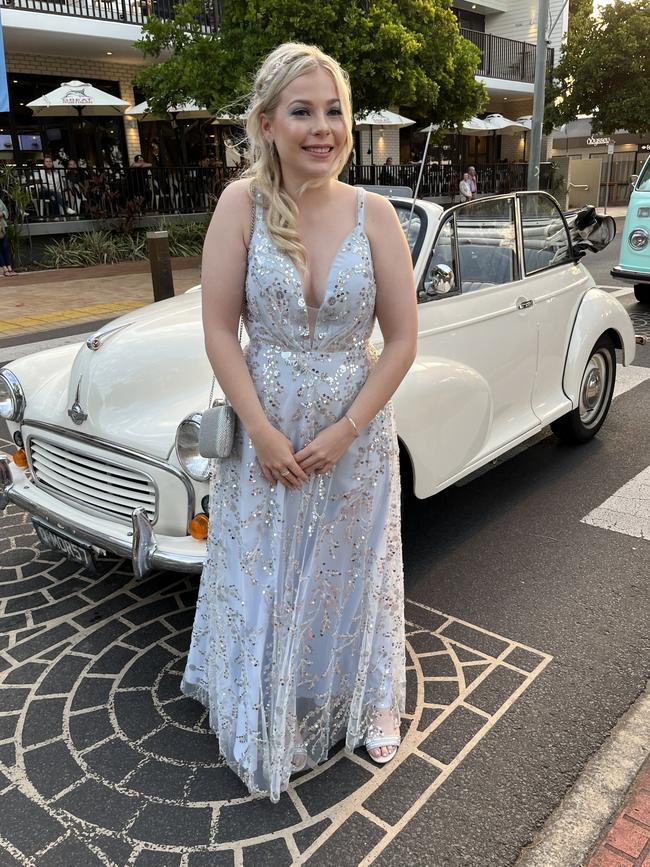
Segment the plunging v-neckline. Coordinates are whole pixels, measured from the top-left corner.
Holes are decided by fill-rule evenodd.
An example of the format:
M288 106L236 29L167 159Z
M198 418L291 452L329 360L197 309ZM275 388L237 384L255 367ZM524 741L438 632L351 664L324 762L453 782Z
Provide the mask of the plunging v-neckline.
M296 279L297 286L305 306L305 313L308 306L320 313L326 302L330 289L332 275L339 257L349 239L353 236L360 227L359 222L357 222L353 229L345 236L335 252L326 277L324 294L321 303L317 306L307 304L305 295L304 286L300 273L293 259L287 254L285 254L291 263Z

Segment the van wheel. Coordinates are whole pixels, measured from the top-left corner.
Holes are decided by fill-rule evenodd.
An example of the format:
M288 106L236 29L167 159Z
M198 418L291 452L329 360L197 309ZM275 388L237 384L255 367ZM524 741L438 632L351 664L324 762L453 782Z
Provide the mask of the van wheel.
M597 433L606 418L612 399L616 375L616 359L614 343L608 335L602 335L593 348L583 374L579 391L579 406L550 425L553 433L566 443L575 444L587 442Z
M637 302L643 303L650 304L650 284L634 284L634 292Z

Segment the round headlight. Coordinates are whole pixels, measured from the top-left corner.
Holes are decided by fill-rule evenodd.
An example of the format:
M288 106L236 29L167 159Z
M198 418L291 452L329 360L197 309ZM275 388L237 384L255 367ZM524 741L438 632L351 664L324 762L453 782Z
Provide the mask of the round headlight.
M185 418L177 428L175 443L176 454L181 465L191 478L198 481L206 481L209 477L209 459L200 456L198 448L201 414L194 414Z
M0 417L8 420L17 421L21 421L24 413L25 401L24 393L18 380L12 372L6 369L0 370Z
M628 241L631 247L635 250L641 250L645 248L648 243L649 237L648 233L645 229L637 228L632 231L629 236Z

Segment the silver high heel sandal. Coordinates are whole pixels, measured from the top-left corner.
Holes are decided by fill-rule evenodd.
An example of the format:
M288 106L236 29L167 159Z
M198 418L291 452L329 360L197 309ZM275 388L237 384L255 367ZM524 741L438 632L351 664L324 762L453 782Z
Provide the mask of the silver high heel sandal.
M393 759L401 742L401 737L399 735L386 735L382 727L374 721L369 724L364 745L370 758L375 762L379 764L387 763ZM379 749L382 747L395 747L395 749L386 756L381 755L377 756L372 755L371 750ZM375 709L375 721L378 714L382 709Z

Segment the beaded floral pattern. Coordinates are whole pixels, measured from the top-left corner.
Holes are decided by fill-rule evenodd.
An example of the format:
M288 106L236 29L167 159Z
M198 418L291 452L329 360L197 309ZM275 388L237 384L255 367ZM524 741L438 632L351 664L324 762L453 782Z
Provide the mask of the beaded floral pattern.
M315 475L297 491L266 482L247 433L238 425L231 457L218 462L211 484L208 553L200 584L190 650L181 690L206 705L224 758L252 792L268 794L273 802L287 786L296 745L301 739L311 765L324 761L331 747L344 737L348 751L362 744L376 708L391 708L397 720L404 703L404 624L398 447L392 405L388 403L370 422L328 475ZM343 242L330 268L324 300L311 331L300 276L291 259L277 248L267 232L261 202L256 204L256 222L249 253L244 321L250 341L243 352L267 418L300 449L321 430L339 420L353 402L378 357L369 340L375 321L375 283L369 242L363 228L364 190L358 189L358 223Z

